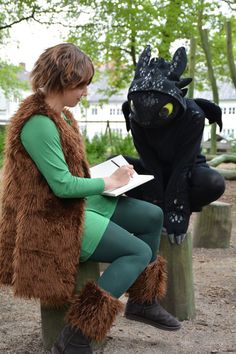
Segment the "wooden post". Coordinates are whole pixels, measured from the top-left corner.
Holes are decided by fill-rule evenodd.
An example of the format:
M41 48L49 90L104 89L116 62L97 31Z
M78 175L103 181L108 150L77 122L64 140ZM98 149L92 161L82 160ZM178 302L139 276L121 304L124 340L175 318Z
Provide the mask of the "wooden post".
M228 248L230 244L230 241L232 226L231 205L223 202L216 201L204 207L201 213L198 213L194 224L193 233L193 247L214 248Z
M194 289L193 282L192 259L192 240L191 235L189 232L186 238L182 244L180 245L175 244L171 245L166 234L161 236L160 253L167 261L168 278L167 287L167 294L161 302L162 306L169 312L181 321L195 318L195 308Z
M65 325L64 318L67 310L66 306L58 308L46 307L41 304L41 322L43 345L46 350L50 350L57 337L64 326ZM87 262L79 264L79 270L77 275L76 284L76 289L77 293L81 288L82 289L88 280L96 280L99 276L99 263L93 262Z

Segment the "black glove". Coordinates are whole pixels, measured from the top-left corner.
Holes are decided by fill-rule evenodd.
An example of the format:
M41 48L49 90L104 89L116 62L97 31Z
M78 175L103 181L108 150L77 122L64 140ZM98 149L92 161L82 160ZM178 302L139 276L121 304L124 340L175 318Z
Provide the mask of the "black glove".
M177 198L173 200L173 202L168 207L164 214L164 229L165 229L169 239L170 243L173 244L175 243L179 245L180 244L185 240L188 226L190 217L190 212L184 202L181 203Z

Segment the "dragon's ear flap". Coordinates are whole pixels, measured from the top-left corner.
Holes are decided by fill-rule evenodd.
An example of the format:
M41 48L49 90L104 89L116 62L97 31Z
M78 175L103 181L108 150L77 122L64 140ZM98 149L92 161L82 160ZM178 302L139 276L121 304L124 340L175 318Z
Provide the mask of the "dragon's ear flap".
M126 101L122 104L122 111L125 118L126 124L126 128L128 132L131 128L130 123L130 108L129 103L130 102Z
M183 88L182 90L181 88L181 93L183 97L186 96L187 92L188 92L188 88Z
M175 53L174 53L172 61L171 60L170 75L168 76L174 77L179 79L186 67L187 63L187 57L186 52L184 47L179 47Z
M215 123L217 123L220 129L221 132L222 128L222 112L220 107L214 103L208 100L199 98L200 99L194 99L194 100L199 107L204 111L205 115L205 116L209 121L210 124Z
M137 79L145 76L146 72L146 70L150 61L151 55L151 48L149 44L143 51L139 58L139 60L137 64L135 72L135 77L133 78Z
M176 82L176 86L181 89L185 87L191 83L192 82L192 78L186 78L182 79L180 81Z

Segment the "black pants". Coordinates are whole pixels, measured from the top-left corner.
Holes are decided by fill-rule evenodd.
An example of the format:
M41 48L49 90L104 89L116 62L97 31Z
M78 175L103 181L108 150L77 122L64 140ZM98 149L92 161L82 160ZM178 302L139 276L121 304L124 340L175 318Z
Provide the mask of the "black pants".
M225 182L223 177L216 171L210 168L206 164L197 164L192 170L191 175L189 179L189 193L190 207L192 212L196 211L200 211L202 207L216 200L224 193L225 187ZM158 181L153 180L139 187L134 189L127 194L131 197L152 202L161 198L155 194L155 185ZM125 157L129 163L133 164L135 169L138 173L145 174L149 173L142 165L139 159L128 157L130 156L125 156ZM167 184L167 181L164 182Z

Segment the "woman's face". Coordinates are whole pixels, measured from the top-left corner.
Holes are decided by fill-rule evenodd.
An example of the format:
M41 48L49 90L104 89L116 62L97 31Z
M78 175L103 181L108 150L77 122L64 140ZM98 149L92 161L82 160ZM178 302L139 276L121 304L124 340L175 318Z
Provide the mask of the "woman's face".
M79 102L82 96L87 96L87 86L86 84L82 86L81 86L71 89L65 89L62 94L62 97L63 105L68 107L72 107L76 106Z

